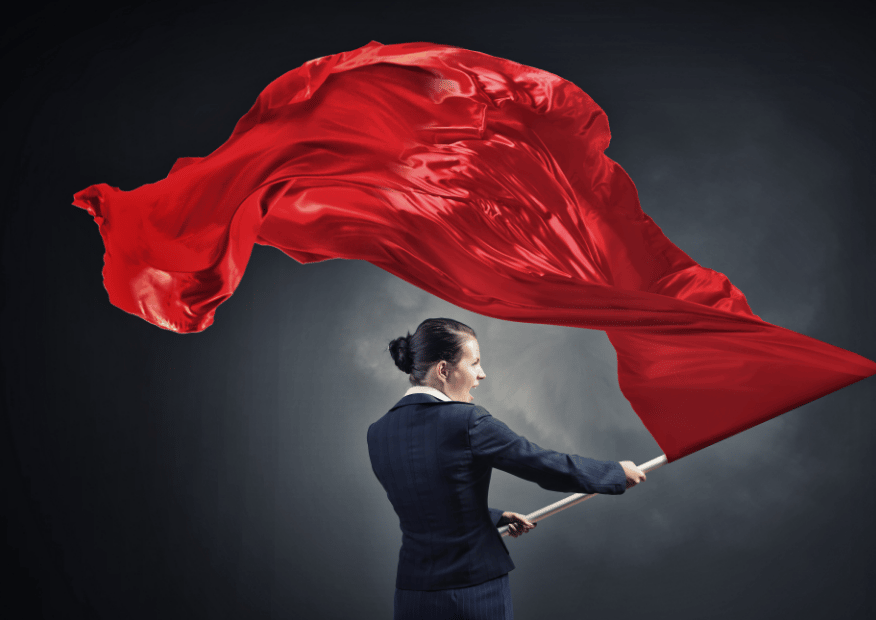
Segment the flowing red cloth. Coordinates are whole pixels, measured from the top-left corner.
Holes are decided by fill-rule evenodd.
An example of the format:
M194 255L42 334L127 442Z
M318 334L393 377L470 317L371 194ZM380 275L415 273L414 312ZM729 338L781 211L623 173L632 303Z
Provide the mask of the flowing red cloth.
M616 350L621 390L671 461L875 373L876 364L860 356L760 320L751 311L742 293L722 274L700 266L667 239L640 207L635 186L621 167L603 154L611 139L606 115L584 91L551 73L473 51L427 43L383 45L373 41L362 48L309 61L272 82L236 126L228 141L207 157L179 159L165 179L127 192L101 183L76 193L74 203L94 216L105 244L104 282L113 305L177 333L202 331L212 323L215 309L235 291L255 243L276 247L301 263L340 258L365 260L461 308L500 319L605 330Z

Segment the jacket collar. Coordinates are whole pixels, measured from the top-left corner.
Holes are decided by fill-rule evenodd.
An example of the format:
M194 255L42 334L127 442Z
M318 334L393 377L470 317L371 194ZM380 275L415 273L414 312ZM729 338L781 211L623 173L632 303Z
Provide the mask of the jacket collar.
M443 401L452 401L446 394L435 388L427 386L413 386L406 391L404 396L420 393L429 394Z
M405 394L402 399L393 406L389 411L403 406L416 404L437 403L444 401L448 402L452 402L450 398L438 390L422 386L416 386L409 389Z

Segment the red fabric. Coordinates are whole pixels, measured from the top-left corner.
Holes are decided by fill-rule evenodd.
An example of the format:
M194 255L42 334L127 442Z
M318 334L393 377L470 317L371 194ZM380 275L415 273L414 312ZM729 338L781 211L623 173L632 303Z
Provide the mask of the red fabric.
M338 258L363 259L457 306L500 319L606 330L617 351L620 387L670 461L875 373L876 364L857 355L759 320L726 276L700 266L670 242L640 208L635 187L622 168L603 154L611 139L606 114L578 87L550 73L476 52L426 42L383 46L374 41L359 49L311 61L271 82L225 143L208 157L179 159L166 179L126 192L100 183L76 193L74 204L93 214L105 243L104 282L112 303L161 327L179 332L198 332L211 325L216 307L231 295L242 277L254 243L274 246L302 263Z

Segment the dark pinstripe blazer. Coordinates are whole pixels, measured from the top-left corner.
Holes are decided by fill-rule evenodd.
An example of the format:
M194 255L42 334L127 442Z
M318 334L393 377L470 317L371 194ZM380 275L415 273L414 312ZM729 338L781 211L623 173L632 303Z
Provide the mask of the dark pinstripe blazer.
M457 401L446 402L428 394L416 393L405 396L385 415L368 428L367 439L372 468L399 517L403 536L395 587L408 590L436 590L476 585L509 572L514 565L496 527L501 511L488 508L487 500L492 468L497 468L553 491L618 494L625 492L627 478L617 461L602 461L545 450L516 434L482 407Z

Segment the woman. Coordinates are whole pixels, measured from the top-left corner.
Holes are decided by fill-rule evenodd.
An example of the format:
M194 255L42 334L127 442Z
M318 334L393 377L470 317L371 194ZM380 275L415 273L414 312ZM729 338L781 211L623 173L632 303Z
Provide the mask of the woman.
M399 517L403 536L398 566L394 604L394 619L507 619L514 618L507 573L515 567L496 528L507 523L512 536L517 537L536 526L520 514L488 508L487 499L492 468L500 469L554 491L617 494L645 479L645 474L630 461L600 461L543 449L516 434L481 407L473 404L471 392L484 378L476 334L470 327L450 319L428 319L419 325L414 335L397 338L389 344L391 356L413 385L388 413L369 427L367 436L371 465Z

